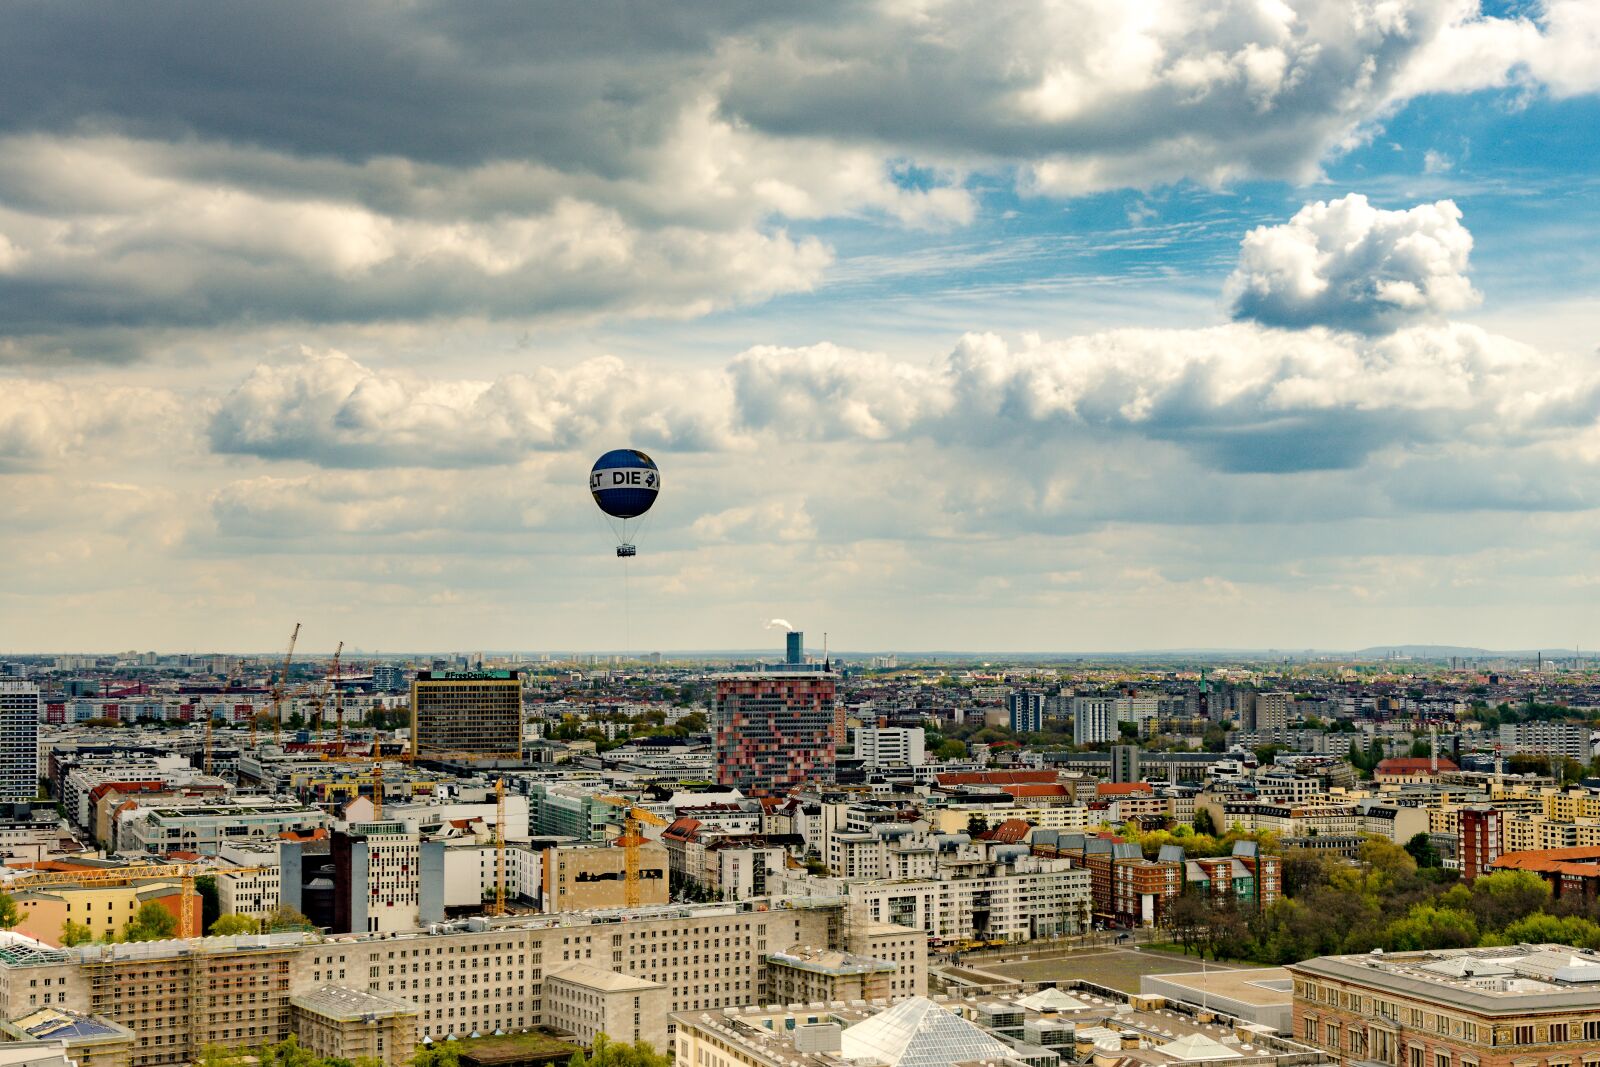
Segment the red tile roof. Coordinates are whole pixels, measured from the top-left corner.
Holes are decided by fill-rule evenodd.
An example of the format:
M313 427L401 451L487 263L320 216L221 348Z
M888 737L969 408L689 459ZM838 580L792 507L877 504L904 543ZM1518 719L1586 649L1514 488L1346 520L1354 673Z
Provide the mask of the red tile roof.
M1000 786L1000 790L1016 798L1039 797L1055 797L1068 795L1068 789L1064 786L1056 784L1008 784Z
M1005 844L1014 844L1024 840L1033 827L1026 820L1018 819L1007 819L980 835L982 839Z
M1427 772L1431 771L1433 762L1432 757L1400 757L1382 760L1376 767L1376 774L1398 774ZM1443 771L1453 771L1459 768L1451 760L1441 757L1438 761L1438 770Z
M1152 786L1146 782L1138 782L1134 783L1101 783L1097 785L1097 796L1103 797L1112 796L1126 796L1138 794L1148 794L1153 792Z

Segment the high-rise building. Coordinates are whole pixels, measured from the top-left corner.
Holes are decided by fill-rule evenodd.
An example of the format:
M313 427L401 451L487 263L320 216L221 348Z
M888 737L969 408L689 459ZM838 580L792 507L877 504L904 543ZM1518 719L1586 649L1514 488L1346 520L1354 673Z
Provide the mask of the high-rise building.
M790 665L798 665L805 662L804 649L804 632L791 630L786 634L786 649L785 664Z
M411 689L411 750L413 755L470 753L511 759L520 758L522 717L520 672L510 670L446 671L418 671Z
M1090 744L1115 740L1120 736L1116 714L1116 699L1108 697L1089 697L1079 696L1072 699L1072 710L1074 722L1074 740L1077 745Z
M39 761L38 726L42 710L40 688L33 683L17 680L2 680L0 684L0 801L21 801L34 799L39 793Z
M1024 690L1015 690L1005 696L1010 728L1013 733L1025 733L1040 732L1044 729L1045 698L1043 693Z
M1488 805L1469 805L1461 808L1457 815L1458 827L1457 854L1461 880L1470 882L1480 875L1490 873L1495 862L1503 852L1503 823L1501 810Z
M1132 783L1143 781L1140 762L1140 747L1133 745L1116 745L1111 747L1111 770L1113 783Z
M378 691L385 692L399 692L404 686L404 669L397 664L378 664L373 667L373 688Z
M1256 693L1253 703L1253 712L1247 728L1258 730L1286 729L1290 720L1292 697L1290 693L1278 691Z
M919 767L925 763L925 730L920 727L863 727L855 729L855 754L868 768L887 767Z
M718 677L713 721L718 783L748 792L779 793L799 784L832 779L839 733L836 681L831 672L794 670L731 674Z

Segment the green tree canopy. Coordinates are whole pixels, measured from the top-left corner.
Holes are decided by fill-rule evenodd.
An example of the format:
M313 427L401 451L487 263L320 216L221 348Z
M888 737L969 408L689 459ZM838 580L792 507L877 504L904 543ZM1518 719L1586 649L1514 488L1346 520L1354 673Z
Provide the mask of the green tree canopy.
M134 942L170 939L177 935L177 917L160 902L151 900L142 904L133 917L122 927L121 938L126 941Z
M94 940L93 930L87 925L67 918L63 925L60 937L61 944L66 947L71 947L88 943Z
M313 931L318 929L308 916L291 906L280 904L269 913L265 920L266 929L270 932L299 930L304 931Z
M0 929L10 930L16 926L25 918L27 913L19 908L14 898L8 893L0 892Z
M209 927L207 933L213 936L227 936L259 933L261 922L255 918L244 915L231 913L219 916Z

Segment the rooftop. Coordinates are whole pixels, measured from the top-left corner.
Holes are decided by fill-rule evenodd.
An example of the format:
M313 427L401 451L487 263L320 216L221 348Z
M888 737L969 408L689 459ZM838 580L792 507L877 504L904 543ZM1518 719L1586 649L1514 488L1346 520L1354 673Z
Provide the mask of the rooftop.
M342 1021L358 1021L402 1015L415 1015L418 1009L410 1002L372 992L363 991L341 986L331 985L289 998L292 1005L317 1014Z
M1316 978L1334 978L1425 1000L1497 1014L1566 1008L1594 1009L1600 1002L1600 953L1558 944L1540 944L1385 954L1321 957L1288 966L1291 973Z
M665 988L659 983L629 974L613 972L585 964L573 964L547 974L546 981L557 979L592 989L609 992L621 992Z

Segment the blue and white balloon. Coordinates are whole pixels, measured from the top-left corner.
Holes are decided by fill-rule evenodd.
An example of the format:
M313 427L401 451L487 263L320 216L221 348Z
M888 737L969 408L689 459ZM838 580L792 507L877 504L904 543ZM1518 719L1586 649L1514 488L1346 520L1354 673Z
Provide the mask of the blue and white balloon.
M618 555L626 557L636 554L631 542L629 524L646 514L656 501L661 485L660 471L655 463L647 454L635 449L615 449L605 453L594 464L590 474L589 487L596 504L606 516L618 538Z

